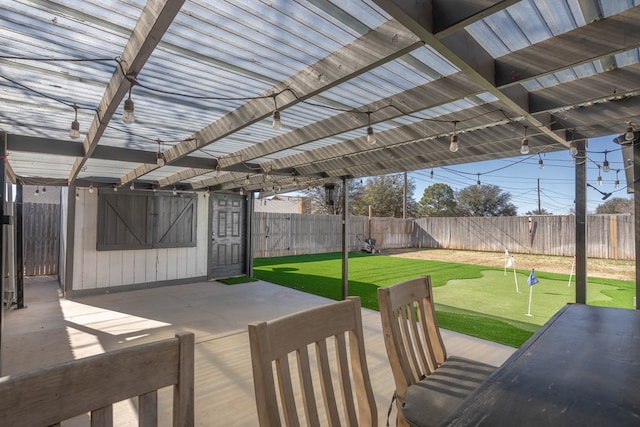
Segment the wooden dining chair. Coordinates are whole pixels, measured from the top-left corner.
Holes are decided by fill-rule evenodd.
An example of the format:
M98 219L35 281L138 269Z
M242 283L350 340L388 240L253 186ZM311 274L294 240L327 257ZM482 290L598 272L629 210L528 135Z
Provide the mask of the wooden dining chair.
M450 413L481 383L494 371L495 367L476 361L460 357L448 356L436 319L430 275L389 286L378 288L379 305L385 344L396 387L395 393L398 411L398 426L436 426Z
M360 300L356 297L350 297L343 301L332 303L269 321L252 323L248 326L250 342L255 394L260 427L300 426L377 426L378 416L368 371L363 340Z
M194 423L194 335L190 333L180 333L173 338L116 350L36 370L0 378L0 424L4 426L59 426L62 422L88 412L92 427L113 427L113 404L131 398L137 398L139 427L158 427L158 389L173 385L173 427L192 427Z

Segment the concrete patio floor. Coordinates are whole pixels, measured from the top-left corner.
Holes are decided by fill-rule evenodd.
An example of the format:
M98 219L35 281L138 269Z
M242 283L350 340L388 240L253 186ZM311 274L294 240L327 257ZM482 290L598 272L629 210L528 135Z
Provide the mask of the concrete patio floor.
M120 348L170 337L181 331L192 331L195 335L195 419L198 426L257 426L247 326L248 322L270 319L330 302L330 300L261 281L230 286L215 281L66 299L60 297L56 278L39 277L25 279L25 309L7 311L5 316L2 375L8 375ZM378 312L363 308L363 323L368 364L378 409L380 426L385 426L387 411L394 388L393 380L385 351ZM513 352L512 348L444 330L443 335L449 353L472 358L497 366L503 363ZM137 425L135 402L127 401L115 406L114 423L119 426ZM160 407L170 408L171 391L167 388L160 393ZM88 416L81 416L62 424L68 426L88 425ZM169 408L161 413L162 425L170 425Z

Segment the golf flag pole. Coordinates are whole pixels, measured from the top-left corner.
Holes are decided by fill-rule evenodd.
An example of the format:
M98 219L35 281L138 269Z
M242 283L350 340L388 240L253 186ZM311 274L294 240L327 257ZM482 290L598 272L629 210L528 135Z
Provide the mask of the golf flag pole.
M576 262L576 258L574 255L571 268L570 275L568 283L568 287L572 286L571 285L571 282L575 267Z
M508 249L506 248L505 247L504 264L504 276L506 276L507 267L509 267L509 262L510 254Z
M533 286L539 282L534 273L534 269L532 268L529 276L527 280L527 284L529 285L530 291L528 307L528 312L526 315L532 317L531 310L532 292Z
M518 285L518 281L516 271L515 263L515 259L512 257L511 258L513 266L514 281L515 283L516 293L520 293Z

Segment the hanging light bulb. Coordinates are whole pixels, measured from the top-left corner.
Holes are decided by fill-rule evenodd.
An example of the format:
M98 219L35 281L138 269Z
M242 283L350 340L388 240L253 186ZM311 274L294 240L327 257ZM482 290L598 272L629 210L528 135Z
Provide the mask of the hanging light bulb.
M93 194L94 192L94 188L92 184L90 184L89 189L90 190L88 190L90 194Z
M610 167L609 162L607 159L607 150L605 150L605 154L604 152L605 158L603 164L603 171L606 173L610 171Z
M251 184L250 183L250 176L247 174L244 180L244 184L247 185Z
M578 150L575 141L571 141L570 143L569 150L571 155L575 157L578 153Z
M176 186L173 186L173 187L172 193L175 197L178 193Z
M434 176L434 172L433 169L431 169L430 173L430 177L432 180Z
M616 189L619 189L620 185L619 177L618 176L619 170L616 170L616 179L614 185Z
M477 183L475 183L479 186L481 185L480 176L479 172L477 175L478 176Z
M43 186L42 191L42 193L46 193L46 188L47 187Z
M157 141L158 145L157 160L156 164L160 167L165 166L166 162L165 161L164 154L162 151L162 142L159 138Z
M272 128L275 130L280 130L281 128L281 118L280 113L277 106L277 95L273 95L274 105L274 110L272 116Z
M76 200L79 200L80 198L79 190L76 190L76 192L75 196Z
M633 141L635 138L633 124L631 121L627 121L627 127L625 135L625 140L628 141Z
M458 137L456 129L456 124L458 123L454 121L453 124L453 132L450 139L450 146L449 148L451 152L457 152L459 147L458 142Z
M114 192L118 192L118 185L116 184L114 184L113 189Z
M598 167L598 171L597 184L602 186L603 182L602 178L600 174L600 170L601 166L599 164Z
M544 163L542 157L538 153L539 157L538 166L541 171L544 167Z
M241 188L240 186L239 193L242 197L244 194L244 188L242 187Z
M38 185L36 189L34 192L34 196L39 196L40 192L39 187Z
M371 112L367 112L368 120L367 134L366 141L371 145L372 145L376 143L376 137L373 129L371 125Z
M273 113L272 118L272 128L275 130L280 130L281 128L281 116L279 111L277 110L276 109Z
M527 136L527 126L524 126L524 135L521 142L521 148L520 150L521 154L525 155L529 153L529 142Z
M73 108L75 113L75 117L73 121L72 122L69 133L69 137L73 139L77 139L80 137L79 128L79 123L77 119L77 114L78 108L74 103Z
M135 187L134 182L131 182L130 186L129 187L130 190L133 191L135 190Z
M127 124L131 124L135 122L134 109L134 103L131 99L131 86L129 90L129 95L127 100L125 100L124 107L124 111L122 117L122 121Z

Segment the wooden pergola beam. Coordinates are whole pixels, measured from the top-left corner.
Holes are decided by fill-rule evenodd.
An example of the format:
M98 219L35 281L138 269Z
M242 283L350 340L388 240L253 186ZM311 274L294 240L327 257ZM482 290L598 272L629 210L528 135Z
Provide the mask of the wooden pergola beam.
M144 65L181 8L185 0L148 0L121 56L122 71L117 67L108 84L99 105L98 110L90 126L83 143L84 147L84 156L76 159L70 173L68 180L69 185L73 184L83 166L92 155L109 123L120 103L130 89L132 84L129 79L135 78L142 69Z

